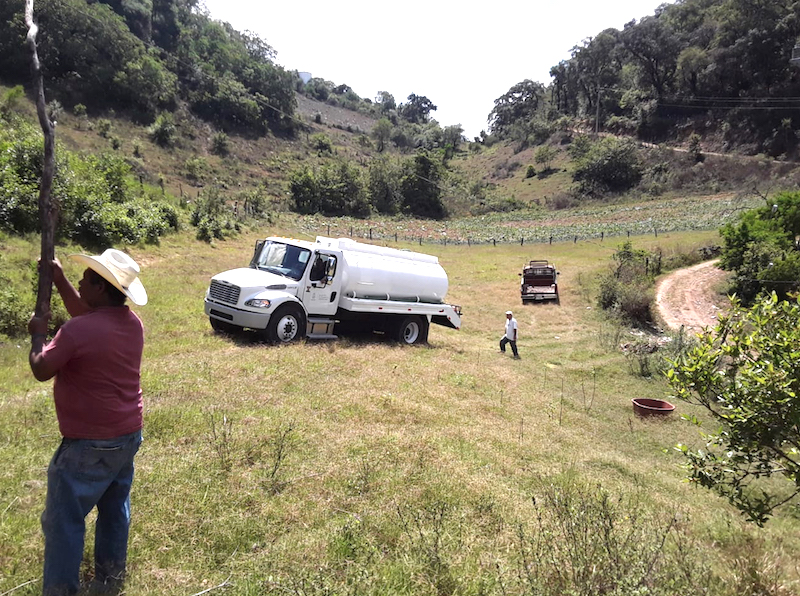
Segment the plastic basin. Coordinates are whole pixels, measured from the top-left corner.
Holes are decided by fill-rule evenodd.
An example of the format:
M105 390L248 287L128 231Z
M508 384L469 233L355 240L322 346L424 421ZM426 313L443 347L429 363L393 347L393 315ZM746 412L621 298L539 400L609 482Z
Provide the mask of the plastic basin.
M644 398L634 398L632 401L635 414L642 417L659 416L663 416L672 412L676 407L672 404L663 400Z

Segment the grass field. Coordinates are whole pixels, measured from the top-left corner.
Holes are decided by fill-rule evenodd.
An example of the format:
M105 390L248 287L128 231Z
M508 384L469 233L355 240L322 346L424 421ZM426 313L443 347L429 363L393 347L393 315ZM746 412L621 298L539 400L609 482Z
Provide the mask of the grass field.
M679 416L703 413L681 403L670 419L649 422L632 416L632 397L664 398L668 388L662 379L635 376L617 347L626 333L605 322L595 308L593 278L608 265L615 246L611 241L497 246L427 245L423 250L438 255L451 280L448 301L463 305L463 328L458 331L432 326L428 347L403 347L378 339L267 346L250 337L232 339L213 335L201 305L211 275L247 263L257 237L298 231L262 228L214 245L198 243L188 231L165 239L159 245L129 249L140 264L151 303L138 308L147 330L142 377L145 402L145 440L137 460L126 594L283 594L797 594L800 524L790 510L761 530L745 523L723 500L686 482L675 443L700 444L698 430ZM50 385L35 382L27 366L28 341L0 345L0 594L38 594L43 550L39 518L44 503L46 466L59 441ZM550 258L560 269L561 305L520 305L518 289L520 266L531 258ZM676 251L716 242L713 232L693 232L631 238L635 246ZM520 324L520 361L497 352L506 309L513 309ZM3 239L6 262L22 270L37 257L37 241ZM90 515L86 539L91 547L93 523ZM68 267L67 275L75 281L81 271Z

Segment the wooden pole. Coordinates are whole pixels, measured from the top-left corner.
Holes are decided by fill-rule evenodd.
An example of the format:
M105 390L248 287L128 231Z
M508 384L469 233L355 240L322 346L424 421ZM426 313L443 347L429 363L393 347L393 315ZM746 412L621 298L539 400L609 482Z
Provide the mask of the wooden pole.
M26 0L25 15L25 22L28 28L26 43L31 56L31 75L36 97L37 116L44 135L44 160L39 195L39 216L42 229L41 242L41 264L38 283L35 316L41 316L50 311L53 275L50 263L55 258L54 249L55 230L58 217L58 206L53 203L51 195L55 168L55 135L54 126L47 114L42 73L36 43L38 28L33 19L33 0Z

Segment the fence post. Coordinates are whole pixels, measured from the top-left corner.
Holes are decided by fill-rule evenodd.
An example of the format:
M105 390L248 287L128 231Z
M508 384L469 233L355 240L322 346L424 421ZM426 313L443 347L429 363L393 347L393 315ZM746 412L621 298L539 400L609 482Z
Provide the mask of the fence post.
M523 246L524 244L524 237L525 236L521 237L520 245Z
M604 232L601 232L601 242L603 242L604 238Z
M574 244L578 243L577 242L578 237L576 235L574 238Z
M398 241L398 235L396 231L395 233L395 243L399 242Z
M372 228L369 228L369 240L372 240Z
M467 238L468 246L469 248L471 245L470 240L471 239Z
M353 233L353 228L351 225L350 230L350 236L352 239Z
M420 235L419 240L419 244L421 247L422 243L422 238Z
M549 244L551 244L552 246L553 238L551 235L549 238Z
M327 234L329 238L330 236L330 224L327 224Z
M493 238L492 240L493 244L493 246L496 246L496 239Z
M658 237L658 233L657 228L654 227L654 234L656 238Z

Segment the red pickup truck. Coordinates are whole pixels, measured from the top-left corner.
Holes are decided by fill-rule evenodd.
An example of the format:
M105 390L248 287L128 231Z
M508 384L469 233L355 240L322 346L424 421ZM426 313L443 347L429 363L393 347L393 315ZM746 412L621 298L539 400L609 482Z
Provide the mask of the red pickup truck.
M559 273L556 269L555 265L545 260L532 260L524 266L521 275L521 298L523 304L530 301L535 301L554 300L558 305L560 302L558 288L557 277Z

